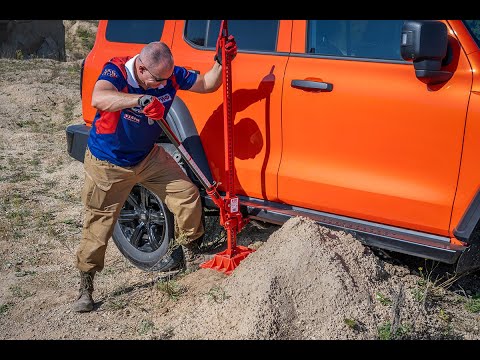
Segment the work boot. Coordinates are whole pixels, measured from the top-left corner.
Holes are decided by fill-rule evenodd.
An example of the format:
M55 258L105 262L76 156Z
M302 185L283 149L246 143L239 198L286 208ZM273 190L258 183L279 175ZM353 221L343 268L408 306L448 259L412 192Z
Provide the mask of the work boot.
M94 303L92 295L94 289L93 284L93 280L95 275L95 271L86 272L80 271L80 284L79 293L76 301L73 305L73 310L76 312L88 312L92 310Z
M187 244L182 245L182 248L184 256L185 270L191 272L198 270L203 262L210 260L214 256L202 253L199 246L197 241L192 242Z

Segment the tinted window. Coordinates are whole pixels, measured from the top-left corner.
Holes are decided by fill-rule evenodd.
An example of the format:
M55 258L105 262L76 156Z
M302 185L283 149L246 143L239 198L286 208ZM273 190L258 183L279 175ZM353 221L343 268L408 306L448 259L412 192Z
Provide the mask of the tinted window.
M478 46L480 47L480 20L464 20L464 22L466 26L474 38L477 45Z
M266 51L275 51L276 48L279 20L228 20L228 33L234 35L239 50ZM186 24L184 36L189 41L199 46L207 48L215 48L220 29L221 20L188 20Z
M163 32L164 20L109 20L107 24L106 35L107 41L118 42L146 44L155 41L159 41Z
M309 20L307 28L307 48L305 52L324 55L371 58L375 59L398 60L403 60L400 54L401 33L404 20Z

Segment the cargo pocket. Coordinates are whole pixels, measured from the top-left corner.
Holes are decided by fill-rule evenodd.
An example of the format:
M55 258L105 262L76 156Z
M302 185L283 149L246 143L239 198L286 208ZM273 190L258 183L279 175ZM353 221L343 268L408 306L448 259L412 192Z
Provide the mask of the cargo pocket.
M107 210L111 205L108 200L108 191L111 188L112 184L108 182L100 181L95 181L86 173L85 182L82 194L82 200L84 204L88 207L101 210ZM116 206L113 207L116 208Z
M125 181L129 182L134 180L134 172L129 169L120 167L105 161L99 160L93 156L84 162L84 166L86 178L85 177L84 200L84 204L93 209L110 212L116 212L123 204L124 198L124 194L117 192L126 187L121 185L115 189L115 185L121 182Z
M111 188L113 181L111 173L111 169L115 166L105 161L99 160L93 157L87 162L85 162L84 167L86 176L86 180L90 181L93 185L97 186L104 191L107 191Z

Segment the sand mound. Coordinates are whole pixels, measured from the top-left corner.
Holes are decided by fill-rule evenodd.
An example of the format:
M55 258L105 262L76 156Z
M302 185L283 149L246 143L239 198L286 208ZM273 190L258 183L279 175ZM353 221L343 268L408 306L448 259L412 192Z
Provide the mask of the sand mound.
M264 245L245 259L230 276L226 276L207 292L199 295L197 301L186 308L180 304L168 318L169 325L172 330L172 338L181 339L377 339L394 333L396 338L438 337L434 331L426 331L427 314L413 297L416 282L415 278L383 261L350 235L339 231L331 231L306 218L292 218L270 236ZM209 273L218 273L208 268L191 275L189 281L192 288L203 288ZM197 283L201 278L204 282L201 286ZM428 327L433 327L430 319Z

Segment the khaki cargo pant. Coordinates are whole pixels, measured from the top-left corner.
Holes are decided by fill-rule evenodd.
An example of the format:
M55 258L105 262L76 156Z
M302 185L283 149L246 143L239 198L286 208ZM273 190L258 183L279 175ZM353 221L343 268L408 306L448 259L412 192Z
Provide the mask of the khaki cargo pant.
M85 207L85 211L82 238L76 253L76 267L82 271L101 271L104 266L104 261L107 244L112 234L121 209L133 186L138 183L157 195L174 215L176 220L175 233L176 239L179 235L188 242L199 238L204 232L202 220L202 205L198 189L191 181L172 157L161 146L155 146L144 160L132 167L122 167L100 160L93 156L87 147L84 161L85 181L82 193L82 201Z

